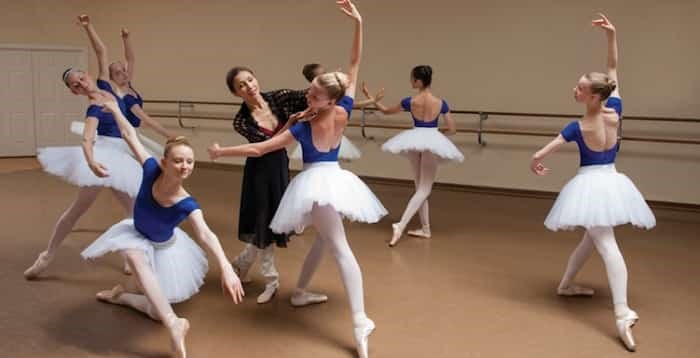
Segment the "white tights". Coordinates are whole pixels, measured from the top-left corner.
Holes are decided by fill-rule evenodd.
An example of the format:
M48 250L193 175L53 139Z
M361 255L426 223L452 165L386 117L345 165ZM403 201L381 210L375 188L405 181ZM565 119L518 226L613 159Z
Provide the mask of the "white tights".
M325 247L329 248L338 266L350 304L355 322L365 318L363 283L362 274L357 261L347 241L341 217L332 206L319 206L314 204L311 214L312 218L312 223L318 233L314 243L305 260L298 280L297 287L300 291L306 289L321 260Z
M629 308L627 304L627 287L628 275L626 265L624 259L616 242L612 227L593 227L586 230L582 240L570 256L566 270L560 284L560 288L565 288L571 285L576 275L590 255L592 250L594 246L602 258L606 269L616 314L624 314Z
M411 219L418 211L422 228L429 228L430 224L429 219L429 211L428 198L431 192L436 176L438 161L435 155L428 151L424 152L409 152L408 157L414 173L414 182L416 191L409 201L398 225L399 230L403 232Z

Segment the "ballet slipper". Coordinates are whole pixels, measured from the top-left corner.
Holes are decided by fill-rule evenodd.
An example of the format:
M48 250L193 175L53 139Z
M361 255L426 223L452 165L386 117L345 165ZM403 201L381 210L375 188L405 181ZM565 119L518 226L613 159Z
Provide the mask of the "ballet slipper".
M557 287L557 294L561 296L594 296L594 290L590 288L574 285L570 285L566 287Z
M394 223L393 225L392 223L393 234L392 238L388 245L390 247L394 247L398 241L401 237L401 230L398 223Z
M25 279L30 280L36 279L40 274L46 270L53 258L53 254L49 254L48 251L44 251L39 254L36 260L31 267L24 271L24 275Z
M326 302L329 298L323 294L314 293L304 290L296 290L290 299L292 306L299 307L320 303Z
M639 319L639 317L635 311L630 310L622 316L616 316L616 325L619 337L622 341L627 349L631 352L636 352L636 343L633 336L632 331L632 327L636 324Z
M372 320L368 318L365 318L363 323L354 326L354 335L356 346L357 351L360 358L368 358L368 336L372 333L376 326Z
M410 230L406 233L410 236L418 237L428 239L431 237L431 233L430 228L429 226L424 226L423 228L415 230Z

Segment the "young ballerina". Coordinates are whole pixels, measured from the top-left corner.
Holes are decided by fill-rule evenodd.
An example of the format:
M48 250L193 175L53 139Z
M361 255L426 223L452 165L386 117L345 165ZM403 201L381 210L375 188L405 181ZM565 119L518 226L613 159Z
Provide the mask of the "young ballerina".
M143 179L135 202L133 219L126 219L114 225L83 251L81 255L86 259L94 259L110 252L118 251L126 257L134 273L125 285L117 285L113 289L99 292L96 299L104 302L128 306L162 322L169 331L174 352L179 357L186 357L185 336L189 328L188 320L176 316L170 304L184 301L198 292L208 268L206 255L178 225L186 219L190 222L200 242L212 252L221 270L222 287L231 295L235 303L241 302L244 291L216 236L207 226L201 209L195 199L188 194L183 187L183 181L192 173L194 166L193 150L184 137L177 137L167 141L162 159L157 160L145 150L135 130L122 113L116 100L107 100L104 105L115 117L123 137L142 166Z
M393 234L389 244L390 248L395 246L412 217L418 212L421 224L421 229L408 231L408 235L426 238L431 238L428 200L436 175L439 159L448 160L463 161L463 155L453 143L438 130L438 121L441 113L447 124L447 135L454 135L456 131L456 125L450 113L448 105L445 101L433 95L430 88L432 80L432 67L425 65L421 65L413 68L411 72L411 84L413 88L418 90L418 94L412 97L406 97L393 107L386 107L377 99L376 106L383 114L393 114L402 111L407 111L411 113L415 128L403 131L390 139L382 145L382 150L395 154L403 154L407 156L413 169L416 191L409 201L407 206L399 222L392 224ZM362 86L366 96L371 98L365 86Z
M361 151L343 134L341 141L341 144L339 154L339 159L348 161L361 158ZM305 79L310 83L319 75L326 73L325 69L321 64L315 63L310 63L303 66L302 73ZM293 159L302 160L302 150L300 145L297 145L295 149L289 157ZM355 107L363 107L369 104L373 104L377 101L374 96L369 99L355 102ZM381 99L381 92L376 95Z
M546 175L549 171L542 163L545 157L567 142L576 141L580 154L580 168L577 175L563 187L545 221L545 225L549 230L572 229L579 226L585 229L584 237L570 257L566 270L557 291L560 296L594 295L592 289L573 284L574 278L589 256L594 246L603 259L612 293L618 334L628 350L635 351L636 345L631 329L639 317L627 304L627 268L614 236L613 227L628 223L648 229L655 227L655 218L641 194L627 176L616 171L614 161L619 148L618 139L618 126L622 113L622 105L617 78L618 53L615 26L601 13L599 18L591 23L603 29L607 35L608 49L607 74L592 72L582 76L574 89L575 100L587 107L583 118L569 123L555 139L533 155L530 168L536 175Z
M291 298L292 305L300 306L327 301L327 296L311 293L306 289L321 260L324 249L328 246L338 265L353 314L354 336L360 357L368 357L368 337L376 325L365 315L362 276L358 263L348 244L342 221L342 216L355 221L372 223L378 221L387 211L364 183L352 173L340 168L337 161L341 137L351 111L362 50L362 19L354 5L349 0L337 1L341 10L355 21L355 32L348 75L337 72L323 74L314 79L307 94L308 109L292 119L309 116L313 119L294 124L290 129L264 142L224 148L215 143L209 149L212 160L222 156L242 156L255 157L283 148L296 140L301 144L303 152L304 170L292 180L270 225L274 232L290 232L301 225L313 225L319 234L304 262L296 289Z
M270 301L279 286L279 274L274 265L274 247L286 247L289 237L287 233L273 233L269 226L289 181L289 162L286 150L282 148L262 156L245 160L239 215L238 238L247 244L232 263L245 283L249 271L258 255L262 256L260 270L266 281L265 289L257 298L258 303L266 303ZM231 93L244 101L234 119L234 129L252 143L260 142L269 139L285 129L290 115L306 108L305 92L285 89L262 92L253 71L245 67L234 67L227 73L226 83Z
M108 67L110 81L115 85L125 104L125 113L126 117L135 128L139 128L143 124L144 126L152 129L166 139L172 137L172 134L159 123L148 115L143 108L143 100L139 93L133 88L132 83L134 76L135 66L136 60L130 38L130 32L125 28L121 28L121 36L123 41L124 55L124 61L119 61L111 63ZM87 24L85 27L89 37L96 50L98 60L108 64L107 49L98 34L93 27L89 27L90 20L88 16L82 16L81 21ZM163 146L151 139L139 133L140 139L149 152L154 155L160 155L163 151ZM80 134L84 131L82 122L73 122L71 129L75 134Z
M103 53L105 49L94 41L95 37L89 37L97 55L99 74L96 84L90 75L82 70L70 68L63 73L62 80L74 95L88 96L90 103L86 115L86 120L83 130L82 146L39 148L37 158L46 172L61 177L70 183L80 187L77 197L57 221L46 250L40 253L34 264L23 273L26 279L35 279L47 269L61 243L70 232L78 220L92 204L103 187L109 187L124 209L127 217L132 216L133 198L137 194L141 179L141 169L138 162L133 158L127 145L122 139L112 113L104 112L98 104L115 97L122 111L126 111L124 103L113 89L114 85L108 81L107 62ZM79 21L89 34L95 32L86 15L80 15ZM125 263L125 274L130 271Z

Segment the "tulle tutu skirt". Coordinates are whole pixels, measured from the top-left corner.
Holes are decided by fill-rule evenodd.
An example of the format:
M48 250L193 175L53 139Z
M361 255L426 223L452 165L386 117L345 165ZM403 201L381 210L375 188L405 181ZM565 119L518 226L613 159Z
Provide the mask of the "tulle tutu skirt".
M378 199L361 179L349 171L342 169L337 162L320 162L305 165L304 169L292 180L284 194L277 211L271 222L270 227L274 232L285 233L291 232L300 227L310 226L311 222L311 211L314 204L321 206L331 205L339 214L348 219L359 222L372 223L376 222L388 212Z
M341 141L339 153L337 158L344 160L353 160L361 158L361 151L343 134ZM302 151L301 146L297 144L296 148L292 153L290 157L291 159L302 160Z
M627 176L616 171L614 164L594 165L581 167L578 172L563 188L557 198L544 223L547 228L554 231L562 229L573 229L578 226L589 228L598 226L609 227L630 223L635 226L647 229L654 227L656 223L655 217L640 192Z
M144 135L137 130L141 142L150 155L156 158L160 158L163 157L164 151L164 147L152 139ZM81 121L72 121L70 128L71 132L77 135L81 136L83 135L85 123Z
M109 187L126 193L133 198L137 195L142 179L142 169L140 164L136 161L126 143L122 138L118 138L102 136L97 136L93 148L93 154L95 161L101 164L106 168L109 175L103 178L96 176L89 167L83 153L82 147L76 146L45 147L37 149L37 158L46 172L60 177L72 184L83 187L88 186L98 186Z
M94 259L111 252L133 249L140 250L144 252L151 268L156 276L160 286L170 303L178 303L188 299L198 292L203 283L208 267L207 259L203 250L181 229L175 228L173 237L165 243L156 243L147 239L135 229L133 219L125 219L111 227L80 254L85 259Z
M462 162L464 158L463 154L459 150L449 139L436 128L428 128L419 127L403 131L386 141L382 146L383 151L395 154L404 154L415 151L420 152L429 151L441 159Z

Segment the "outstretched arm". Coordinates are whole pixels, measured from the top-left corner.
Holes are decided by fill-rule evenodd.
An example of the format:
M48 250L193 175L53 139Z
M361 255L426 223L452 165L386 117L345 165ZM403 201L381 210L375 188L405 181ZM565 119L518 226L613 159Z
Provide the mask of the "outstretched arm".
M530 169L537 175L542 176L548 174L550 170L541 163L545 157L558 149L562 145L566 143L564 138L560 133L556 138L549 143L533 155L530 165Z
M372 96L365 82L362 82L362 89L363 93L367 98L372 100L376 107L384 114L392 114L397 113L403 111L400 103L396 105L391 107L387 107L380 102L384 95L384 88L380 89L375 96Z
M215 256L216 260L219 265L221 273L221 277L222 289L230 294L235 304L241 303L245 294L240 280L233 269L228 259L225 254L217 237L210 229L206 223L201 208L191 212L189 216L189 220L196 234L195 237Z
M123 42L124 54L126 62L127 73L130 81L133 80L135 62L135 58L132 45L130 39L130 31L126 28L121 28L121 35Z
M349 0L339 0L335 2L339 5L339 9L353 20L355 24L355 30L351 52L350 65L348 72L348 78L349 82L345 94L346 95L353 98L355 97L356 87L359 71L359 66L361 61L363 42L362 18L359 12L353 3Z
M146 151L141 142L135 129L131 124L124 116L115 99L112 98L104 103L104 108L113 114L121 133L122 137L127 143L134 154L139 163L143 165L143 164L151 155Z
M93 148L94 150L95 135L98 123L98 119L93 116L88 116L86 119L85 126L83 132L83 139L81 145L85 159L90 169L96 176L101 178L108 177L109 173L106 167L95 161Z
M142 122L145 126L150 128L165 138L169 138L173 137L172 133L170 132L157 121L151 117L144 111L142 107L137 104L133 104L130 109Z
M106 47L100 38L91 22L88 15L83 14L83 15L78 16L78 22L85 30L97 57L98 67L98 78L104 80L109 80L107 48Z
M600 18L593 20L591 25L600 27L605 31L607 39L607 73L610 78L615 81L617 85L611 96L620 98L620 92L619 94L620 85L617 72L618 66L618 50L616 32L616 28L603 13L599 13Z
M250 157L258 157L273 151L278 150L292 144L295 140L289 129L282 133L262 142L252 143L237 146L225 147L221 147L216 143L212 144L208 149L211 159L213 160L223 156Z

